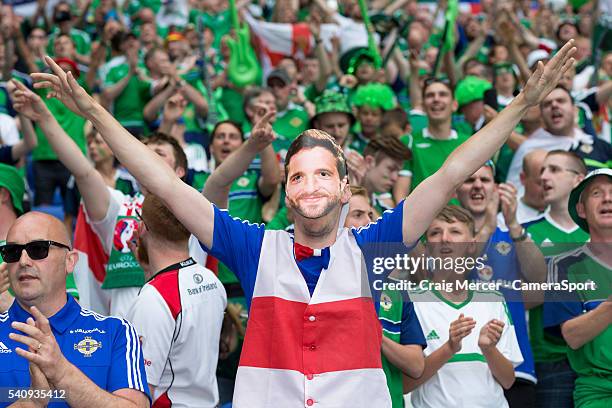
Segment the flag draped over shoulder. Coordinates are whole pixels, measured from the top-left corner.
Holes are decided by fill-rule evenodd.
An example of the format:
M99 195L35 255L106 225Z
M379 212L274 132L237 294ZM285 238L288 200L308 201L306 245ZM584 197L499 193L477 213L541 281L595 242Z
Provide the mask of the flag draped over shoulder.
M101 287L106 275L106 266L109 257L105 252L98 236L87 222L82 204L79 209L75 230L74 243L74 249L79 253L79 260L73 273L79 293L81 305L86 308L102 314L109 315L110 306L110 298L108 292L104 291Z

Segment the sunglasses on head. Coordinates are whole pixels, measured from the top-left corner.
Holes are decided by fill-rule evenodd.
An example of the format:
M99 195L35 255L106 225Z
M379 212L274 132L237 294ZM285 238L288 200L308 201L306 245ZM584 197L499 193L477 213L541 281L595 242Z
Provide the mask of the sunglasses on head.
M36 241L32 241L26 244L6 244L0 247L0 254L5 262L10 263L18 262L21 257L23 249L25 249L29 257L33 260L41 260L47 257L51 246L72 250L69 246L61 243L49 240L38 240Z

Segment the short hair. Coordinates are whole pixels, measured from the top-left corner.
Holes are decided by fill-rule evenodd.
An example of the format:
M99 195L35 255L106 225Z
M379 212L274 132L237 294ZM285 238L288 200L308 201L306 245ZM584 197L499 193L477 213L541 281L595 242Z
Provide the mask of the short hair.
M383 129L391 124L396 124L402 129L406 128L409 123L408 117L405 111L401 107L397 107L390 110L384 112L383 115L380 127Z
M424 98L428 87L434 84L438 83L444 85L450 92L452 97L454 98L454 90L449 80L435 77L429 77L425 79L422 90L422 97Z
M271 89L266 87L249 87L243 95L243 111L246 112L247 108L251 105L252 101L257 98L263 94L269 94L274 95Z
M301 133L290 145L285 158L285 162L284 166L285 170L285 177L288 177L288 169L292 157L304 149L311 149L317 147L321 147L329 151L336 158L336 167L339 174L340 180L344 179L347 175L346 159L342 150L333 137L326 132L318 129L308 129Z
M547 153L547 157L554 155L560 155L566 157L572 164L574 168L579 174L583 176L587 174L587 169L585 164L582 158L575 153L574 152L557 149L558 150L552 150Z
M142 218L146 226L147 230L155 236L167 242L178 243L188 241L191 234L165 205L159 197L149 193L145 198L142 205Z
M363 154L364 157L371 156L375 158L375 163L377 164L383 159L382 155L398 160L404 161L408 160L412 157L411 150L402 143L398 138L391 135L379 135L368 143L364 149Z
M54 40L53 45L55 45L60 38L64 37L68 38L71 43L76 47L76 45L74 41L70 35L66 33L59 33Z
M575 105L575 100L571 93L572 92L565 87L565 86L558 84L551 90L551 92L557 89L559 89L565 92L569 97L572 104L573 105ZM541 103L540 101L540 106L542 106L542 104L544 101L543 99Z
M466 224L472 236L475 236L475 223L473 217L469 211L459 206L453 205L446 205L433 219L441 220L448 223L452 223L456 221Z
M146 53L144 57L144 61L145 65L148 65L148 61L154 56L156 52L161 51L165 52L165 50L158 46L155 46L146 52Z
M142 142L146 145L159 144L167 144L171 146L173 151L175 162L175 169L179 168L183 168L186 175L188 170L188 163L186 155L183 149L177 140L171 136L167 134L160 132L154 132L147 138Z
M352 196L362 196L367 200L369 204L371 204L371 200L367 190L364 187L355 185L350 185L350 189Z
M214 140L216 132L221 125L228 124L233 126L238 131L240 135L242 140L244 141L244 133L241 126L236 122L228 119L229 120L224 120L216 123L211 133L211 139L210 137L211 142Z

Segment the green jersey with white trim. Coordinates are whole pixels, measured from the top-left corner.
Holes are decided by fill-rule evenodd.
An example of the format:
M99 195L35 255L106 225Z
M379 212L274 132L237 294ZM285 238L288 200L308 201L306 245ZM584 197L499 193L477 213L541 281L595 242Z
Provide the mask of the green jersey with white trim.
M572 245L579 246L589 239L589 235L576 225L570 229L566 229L560 226L546 213L544 216L526 224L524 226L534 242L539 246L542 252L545 257L550 257L569 250ZM567 357L567 352L568 348L566 342L560 337L551 335L544 330L543 321L543 307L539 306L529 311L529 328L530 340L534 356L535 362L555 362L563 360Z

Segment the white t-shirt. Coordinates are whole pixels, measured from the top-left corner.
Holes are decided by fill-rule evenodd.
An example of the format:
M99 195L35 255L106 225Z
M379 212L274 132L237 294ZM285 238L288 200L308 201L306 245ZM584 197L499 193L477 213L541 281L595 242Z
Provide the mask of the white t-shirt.
M443 365L433 377L412 392L412 403L415 408L428 407L468 407L475 408L482 407L499 408L508 407L502 387L494 378L478 345L479 334L482 327L492 319L496 319L505 322L503 333L496 347L516 367L522 363L523 359L510 316L502 295L497 292L470 291L466 301L461 304L454 304L432 291L410 292L410 296L427 342L424 352L427 357L448 341L450 323L458 318L462 313L467 317L471 317L476 321L476 325L469 336L463 339L461 351Z
M0 112L0 145L8 145L12 146L18 143L20 139L19 133L15 119L9 115Z
M128 315L128 319L136 328L142 344L148 383L155 387L153 402L157 402L164 406L163 402L170 400L172 407L216 407L219 401L216 373L220 337L223 315L227 302L225 288L211 271L196 263L191 258L182 262L172 265L157 273L141 290Z

